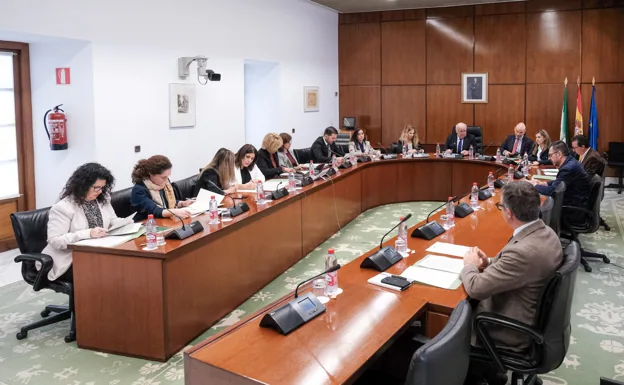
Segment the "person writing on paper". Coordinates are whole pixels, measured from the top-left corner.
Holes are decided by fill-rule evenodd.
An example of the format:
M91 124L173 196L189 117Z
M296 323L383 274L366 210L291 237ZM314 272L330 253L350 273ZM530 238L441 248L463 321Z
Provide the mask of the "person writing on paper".
M174 190L169 180L169 176L171 175L172 165L170 161L167 157L160 155L156 155L146 159L140 160L135 166L132 173L132 180L134 184L131 196L131 207L138 212L134 221L140 221L146 219L149 214L153 214L155 218L166 218L175 217L186 218L190 217L190 211L183 209L193 203L193 200L178 201L175 195Z
M133 222L132 219L118 218L110 202L110 193L115 182L114 178L109 170L97 163L87 163L76 169L67 182L60 196L59 201L50 208L47 228L48 244L41 253L51 256L54 264L48 274L48 279L52 281L60 279L73 282L72 251L67 248L68 244L74 243L84 239L99 238L106 236L110 227Z
M353 132L349 144L349 152L358 155L364 154L368 154L372 148L369 141L368 141L365 133L363 129L359 128Z
M531 139L526 137L526 125L523 123L519 123L515 126L513 135L509 135L506 139L502 144L500 148L502 154L506 157L511 157L518 156L522 157L525 153L530 154L533 149L534 143Z
M282 146L278 149L278 153L279 165L284 168L287 168L299 170L304 169L299 163L294 153L291 148L292 146L292 136L287 133L280 133L279 135L282 140Z
M467 133L467 124L459 122L455 127L454 132L448 136L445 146L447 155L448 154L456 153L465 156L469 154L469 150L472 145L474 151L477 151L477 146L475 136Z
M278 150L283 144L282 138L277 133L269 133L263 138L262 147L258 152L256 161L259 168L267 180L280 176L280 174L287 172L292 172L295 170L291 167L286 167L280 166L278 155Z
M338 147L335 142L337 138L338 132L333 126L325 128L323 136L317 138L313 143L311 147L312 159L314 163L331 163L334 155L337 157L337 162L342 164L343 159L341 151Z
M209 164L201 170L196 187L197 195L201 189L207 190L222 195L224 191L226 195L236 192L237 186L235 175L235 156L233 152L225 148L221 148L217 152Z
M235 168L234 172L238 190L256 190L256 183L258 180L265 181L265 176L256 165L257 150L252 144L244 144L235 155Z
M402 152L403 146L407 145L408 154L412 154L416 152L420 149L420 146L418 134L414 126L409 123L403 130L397 143L397 151Z
M497 205L505 222L513 231L513 235L506 246L491 260L476 246L464 255L464 267L460 274L465 289L470 298L480 301L474 313L491 312L506 316L529 325L533 325L539 300L546 285L563 262L563 254L559 238L556 233L539 218L540 208L540 196L536 189L529 182L521 181L507 184L502 190L501 200ZM530 337L522 333L492 327L488 332L496 345L518 352L526 351L530 344ZM473 332L472 345L480 344ZM472 363L470 373L479 372L481 368L473 368Z
M552 163L548 157L548 152L550 147L552 143L550 138L548 134L545 130L540 130L536 135L536 140L532 152L529 156L529 160L534 166L543 165L552 165Z

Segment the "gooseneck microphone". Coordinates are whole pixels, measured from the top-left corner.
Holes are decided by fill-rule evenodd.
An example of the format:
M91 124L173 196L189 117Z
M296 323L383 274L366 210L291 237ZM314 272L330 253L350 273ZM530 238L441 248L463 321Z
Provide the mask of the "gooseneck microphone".
M338 264L321 273L307 279L299 283L296 288L294 298L298 298L298 290L302 284L304 284L322 275L326 274L331 273L340 269L342 265Z
M488 145L485 149L481 151L481 155L485 155L486 151L496 142L494 141L492 141L492 142L488 144Z
M381 238L379 250L363 260L360 266L362 268L368 268L380 271L384 271L402 259L404 257L391 246L382 247L385 237L400 225L411 218L412 214L411 213L406 216Z
M382 143L378 142L376 143L379 144L382 150L385 151L386 155L388 153L387 149L384 147Z
M183 219L171 210L163 207L163 211L167 211L182 222L182 227L175 229L169 233L164 237L167 239L177 239L182 240L187 238L198 233L204 229L200 222L198 221L191 222L188 227L185 224Z
M447 205L447 203L451 202L455 202L458 198L457 196L453 196L450 200L448 200L444 203L441 205L437 207L428 214L426 219L426 223L429 223L430 216L435 212Z
M169 212L175 217L179 220L181 221L182 225L182 229L185 230L186 230L186 227L184 221L181 217L176 214L171 210L167 208L163 208L163 210L165 210Z
M224 196L229 198L232 200L232 204L235 205L236 205L235 199L234 198L230 196L230 194L225 192L223 189L216 185L213 181L209 180L207 181L214 187L220 191ZM242 198L237 198L240 199Z
M222 188L218 187L215 183L210 180L208 180L209 183L222 192L225 197L229 197L232 201L233 207L229 209L232 218L237 216L245 212L249 211L249 206L244 202L242 203L237 205L234 198L229 195L231 194L226 193Z
M380 251L382 249L382 245L385 238L388 234L389 234L401 224L405 222L411 218L412 216L412 214L411 213L406 216L381 238L380 244L379 247Z

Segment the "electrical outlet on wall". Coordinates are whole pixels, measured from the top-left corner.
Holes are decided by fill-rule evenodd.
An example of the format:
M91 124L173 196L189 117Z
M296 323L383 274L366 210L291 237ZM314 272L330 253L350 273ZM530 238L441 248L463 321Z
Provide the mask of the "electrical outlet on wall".
M292 132L294 135L295 131L295 128L292 128Z
M142 146L138 145L134 147L134 151L135 153L139 153L141 151L141 147Z

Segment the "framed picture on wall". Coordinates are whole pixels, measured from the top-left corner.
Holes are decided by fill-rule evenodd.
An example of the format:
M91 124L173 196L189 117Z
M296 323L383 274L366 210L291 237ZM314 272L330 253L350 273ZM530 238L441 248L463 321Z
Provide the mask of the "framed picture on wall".
M304 112L319 112L319 87L304 87Z
M462 73L462 103L488 103L488 73Z
M170 101L169 105L170 111L170 128L189 127L194 127L196 124L196 103L195 84L185 84L173 83L169 85L169 97Z

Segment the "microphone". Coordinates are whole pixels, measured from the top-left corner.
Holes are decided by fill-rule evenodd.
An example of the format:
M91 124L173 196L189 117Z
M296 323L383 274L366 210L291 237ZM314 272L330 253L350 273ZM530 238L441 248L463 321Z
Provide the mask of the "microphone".
M485 149L481 151L481 156L479 156L479 160L492 160L491 158L493 157L489 156L486 156L485 154L488 149L496 142L494 141L492 141Z
M232 201L233 205L233 207L229 209L232 218L241 214L245 212L249 211L249 207L247 203L243 202L243 203L237 205L234 198L229 195L231 194L226 193L222 188L218 187L215 183L210 180L208 180L208 182L220 191L222 192L225 197L229 197Z
M429 223L429 219L432 214L443 207L449 202L455 202L458 198L457 196L453 196L450 200L448 200L443 204L431 211L428 215L426 219L426 223ZM460 197L459 199L461 199Z
M411 218L412 214L411 213L406 216L389 231L383 236L380 242L379 250L372 255L363 260L360 266L362 268L370 268L379 271L384 271L402 259L404 257L391 246L382 247L385 237L400 225Z
M385 151L386 155L388 153L386 148L379 142L376 143L380 145L382 150Z
M224 196L229 198L232 200L232 204L235 205L236 205L234 198L231 197L230 194L226 193L223 189L216 185L213 181L209 180L207 181L214 187L220 191Z
M188 229L186 226L183 219L177 215L171 210L167 208L162 209L169 212L178 219L182 222L182 227L176 229L169 233L164 237L167 239L176 239L183 240L204 230L203 227L199 221L195 221L190 223Z
M342 265L338 264L328 269L323 272L305 280L299 283L296 288L294 298L298 298L298 291L301 285L306 283L322 275L326 274L331 273L340 269Z
M182 225L182 229L185 230L186 230L186 227L183 219L179 216L169 209L167 208L162 209L165 210L169 212L175 217L179 220L181 221Z
M276 187L276 190L271 192L271 196L272 200L276 200L280 199L289 194L289 191L285 188L280 189L279 186L285 181L280 181Z
M411 218L412 214L411 213L404 217L404 218L382 237L380 242L379 249L380 250L382 249L382 245L385 238L388 234L389 234L401 224L405 222Z
M337 168L342 168L344 169L352 167L352 163L345 159L343 159L343 163ZM346 155L341 155L337 153L330 149L329 150L330 152L339 157L343 157ZM328 171L328 175L332 175L336 172L331 172L331 169L329 173Z

